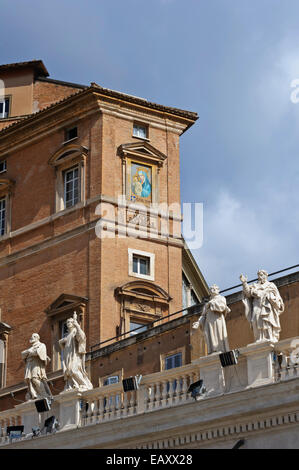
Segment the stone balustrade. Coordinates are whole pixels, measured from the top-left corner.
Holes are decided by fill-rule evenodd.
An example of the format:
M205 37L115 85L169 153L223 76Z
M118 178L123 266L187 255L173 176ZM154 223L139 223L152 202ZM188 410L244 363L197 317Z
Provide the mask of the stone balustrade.
M34 426L41 426L45 419L52 415L56 417L60 424L59 432L90 426L149 413L167 408L184 406L195 401L188 392L189 385L202 378L206 391L196 399L204 400L214 397L245 391L250 389L285 381L299 377L299 360L296 349L299 344L299 336L276 343L268 342L250 344L238 350L238 360L236 364L228 367L222 367L218 353L198 358L191 363L183 366L147 375L142 377L138 389L125 392L122 383L113 384L82 392L72 390L56 395L50 411L42 414L37 413L34 400L16 405L14 409L0 412L1 436L0 445L5 445L9 440L6 434L7 426L24 424L24 439L29 439Z
M192 400L187 392L190 384L197 380L199 376L199 368L194 364L188 364L188 365L173 369L152 374L142 377L138 390L123 392L122 383L114 384L91 390L82 394L82 399L81 406L82 412L81 425L88 425L112 420L152 411L172 406L176 406Z

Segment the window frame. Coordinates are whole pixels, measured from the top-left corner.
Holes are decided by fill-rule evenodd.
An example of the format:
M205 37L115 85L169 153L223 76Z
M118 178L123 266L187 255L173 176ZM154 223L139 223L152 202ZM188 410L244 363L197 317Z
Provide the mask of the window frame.
M75 126L69 127L65 129L64 136L64 143L68 143L78 138L78 127L77 125ZM68 133L74 130L75 128L76 130L76 136L74 137L68 137Z
M64 146L52 156L48 162L50 166L54 167L55 173L55 213L67 210L71 210L77 206L84 203L86 199L85 187L86 164L88 149L85 147L71 144L68 146ZM66 172L76 167L78 165L78 176L79 180L78 191L78 202L72 206L66 207L65 196L65 187L64 176Z
M128 248L128 260L129 276L137 277L137 278L154 281L155 279L155 255L154 253L146 252L139 250ZM138 258L147 258L149 261L149 274L145 274L137 273L134 270L134 256Z
M3 169L1 170L0 168L0 174L5 173L7 170L7 161L6 159L2 159L1 161L0 159L0 167L1 169L1 164L3 164Z
M132 137L143 140L145 140L149 141L149 125L145 123L141 122L134 121L133 124L133 128ZM142 127L145 131L145 137L140 135L138 135L138 129L141 129ZM135 129L137 129L137 134L135 133Z
M181 367L185 365L186 354L185 351L185 347L181 347L174 350L170 351L169 351L160 355L160 367L161 371L163 371L175 369L179 367ZM174 367L169 369L166 369L166 359L179 354L181 354L181 358L182 358L181 362L181 366Z
M3 103L3 111L1 115L0 113L0 120L3 119L7 119L10 117L11 105L11 96L5 96L2 98L0 98L0 103ZM8 108L7 115L5 115L6 113L5 108L6 110L6 104L8 101Z
M0 200L5 200L5 226L4 233L0 233L0 240L10 233L11 229L11 197L12 187L14 183L8 179L0 178Z
M70 168L65 169L63 172L63 204L65 209L71 209L69 208L76 206L80 201L81 203L81 192L80 171L79 164L76 165ZM67 196L67 194L71 191L67 191L67 185L72 182L73 186L75 186L74 183L76 180L77 184L78 199L75 203L75 198L74 194L77 188L73 187L72 192L72 196L71 205L68 205ZM76 178L74 177L68 181L67 180L66 178L68 173L74 173L75 169L76 171L77 169L78 175Z
M0 237L2 237L6 234L7 220L7 198L6 196L2 197L0 195ZM4 226L2 230L2 221L3 223L2 214L4 211ZM4 202L4 207L2 210L1 204L2 206L2 202ZM2 231L3 229L3 233Z

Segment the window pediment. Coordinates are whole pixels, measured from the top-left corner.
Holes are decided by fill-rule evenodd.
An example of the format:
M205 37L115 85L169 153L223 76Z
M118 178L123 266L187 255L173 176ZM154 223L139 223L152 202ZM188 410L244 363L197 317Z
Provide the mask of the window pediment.
M48 162L49 165L54 167L66 163L86 157L88 153L88 149L84 146L79 146L74 144L70 144L68 145L64 145L52 155Z
M131 157L149 161L151 163L155 163L159 166L163 166L163 164L167 157L166 155L148 143L146 142L139 142L135 143L131 143L123 144L119 147L119 153L122 158Z
M68 294L61 294L45 311L46 314L51 317L60 314L71 311L79 310L86 307L88 300L87 298Z
M137 299L144 300L154 301L155 302L168 304L171 299L167 292L156 284L144 281L133 281L126 284L120 287L115 290L116 295L120 296L129 297L133 297Z
M7 192L11 189L14 184L14 181L4 178L0 178L0 192L1 194Z

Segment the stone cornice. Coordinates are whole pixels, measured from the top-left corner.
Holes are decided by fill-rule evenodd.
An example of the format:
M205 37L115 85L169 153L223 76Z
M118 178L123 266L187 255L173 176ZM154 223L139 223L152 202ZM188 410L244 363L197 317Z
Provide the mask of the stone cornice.
M34 141L34 142L62 127L65 127L67 121L77 119L83 118L92 112L99 111L98 101L94 95L83 90L76 93L58 103L54 106L48 108L28 117L20 122L11 125L3 129L0 133L0 155L2 156L28 145Z
M70 96L42 110L6 127L0 131L0 154L4 155L24 145L28 145L32 139L41 138L45 133L49 133L59 126L65 125L65 120L76 117L79 118L84 116L93 109L100 109L101 105L104 109L106 103L110 103L110 109L118 109L126 107L132 107L140 111L145 111L158 115L164 119L168 118L172 121L176 121L181 123L183 132L189 128L198 118L196 113L160 105L127 95L109 90L96 85L90 87L76 92Z

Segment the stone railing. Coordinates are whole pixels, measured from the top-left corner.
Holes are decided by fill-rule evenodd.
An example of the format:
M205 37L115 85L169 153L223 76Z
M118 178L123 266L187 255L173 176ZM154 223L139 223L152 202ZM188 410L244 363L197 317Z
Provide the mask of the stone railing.
M16 409L9 409L11 410L7 410L0 413L0 444L3 444L9 442L9 439L7 435L7 427L11 426L15 426L22 425L22 415L17 412Z
M192 363L180 367L143 376L137 390L124 392L122 383L99 387L85 392L71 391L63 392L55 396L52 405L51 410L45 413L37 413L35 402L31 401L16 405L14 409L5 411L0 413L1 432L0 437L0 445L5 445L9 440L6 434L7 426L24 424L24 439L30 439L30 434L35 426L41 427L44 421L51 416L55 416L60 423L59 432L109 422L116 420L192 403L193 399L188 391L189 385L202 379L206 390L195 399L202 400L214 397L242 391L299 377L299 359L296 354L297 346L299 352L299 336L276 343L267 342L250 344L238 350L238 360L236 364L229 367L222 367L218 353L196 359Z
M299 377L299 339L298 337L281 341L280 341L275 348L276 352L275 356L274 375L276 382L283 381Z
M188 364L188 365L173 369L152 374L142 377L139 388L136 390L124 392L121 383L101 387L89 391L82 394L81 413L80 425L86 425L99 423L152 411L167 407L176 406L193 400L187 392L190 384L198 380L199 370L195 364Z

